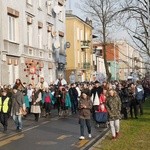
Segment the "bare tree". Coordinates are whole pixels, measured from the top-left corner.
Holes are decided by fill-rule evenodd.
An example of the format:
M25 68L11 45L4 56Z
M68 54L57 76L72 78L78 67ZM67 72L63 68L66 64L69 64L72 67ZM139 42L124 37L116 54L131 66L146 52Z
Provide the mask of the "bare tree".
M137 50L140 52L142 52L142 54L148 58L150 58L150 14L149 9L150 11L150 5L149 7L150 0L125 0L122 4L122 9L120 12L121 19L122 18L124 18L124 20L122 19L119 20L119 24L120 24L126 29L135 45Z
M118 12L118 1L116 0L82 0L82 4L83 4L81 9L87 14L85 15L87 15L92 18L92 20L94 27L95 31L98 33L102 43L104 55L104 61L106 72L108 82L111 78L111 74L108 67L107 57L106 48L107 43L109 40L110 31L112 31L112 30L117 12Z

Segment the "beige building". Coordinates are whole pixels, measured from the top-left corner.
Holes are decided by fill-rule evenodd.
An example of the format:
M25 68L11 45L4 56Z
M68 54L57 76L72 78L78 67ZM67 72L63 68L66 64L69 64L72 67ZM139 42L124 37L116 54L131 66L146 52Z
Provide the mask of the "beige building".
M129 77L127 76L134 76L135 78L140 75L140 76L144 75L145 72L144 69L143 59L139 52L136 50L125 41L117 41L114 43L118 46L119 50L119 58L118 62L119 66L119 79L121 80L125 80Z
M66 40L70 45L66 52L67 58L66 57L67 62L66 69L66 78L69 83L69 77L72 71L73 72L75 73L75 81L90 81L91 79L94 68L93 67L93 59L92 36L92 22L89 20L88 19L85 21L78 17L70 13L66 14Z

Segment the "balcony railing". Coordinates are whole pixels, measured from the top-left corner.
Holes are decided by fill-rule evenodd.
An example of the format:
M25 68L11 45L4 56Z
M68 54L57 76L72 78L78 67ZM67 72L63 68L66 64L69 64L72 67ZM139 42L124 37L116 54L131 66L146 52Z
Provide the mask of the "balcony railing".
M83 63L82 64L82 69L85 70L91 69L89 68L91 67L89 62L85 62Z
M20 56L19 49L19 44L17 43L6 40L4 40L4 51L8 53L10 55L14 55L17 56L15 55Z
M81 49L88 49L90 45L90 41L86 40L88 41L81 41Z

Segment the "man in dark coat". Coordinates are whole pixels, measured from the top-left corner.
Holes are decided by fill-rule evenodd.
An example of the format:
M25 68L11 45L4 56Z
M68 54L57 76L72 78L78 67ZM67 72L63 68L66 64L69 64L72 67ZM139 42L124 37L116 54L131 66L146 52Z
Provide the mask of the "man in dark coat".
M16 129L19 131L22 131L22 116L21 111L23 108L23 102L24 102L23 98L23 94L19 91L17 86L14 86L13 89L12 104L12 113L13 119L16 125Z
M71 107L72 105L71 109L73 114L75 113L76 114L78 106L78 93L76 89L76 87L74 83L73 84L72 82L71 87L69 90L69 94L71 101Z
M91 91L91 100L93 104L92 113L93 113L93 117L95 120L95 111L98 110L99 102L99 98L103 91L103 89L100 85L99 81L95 81L95 85L93 89Z

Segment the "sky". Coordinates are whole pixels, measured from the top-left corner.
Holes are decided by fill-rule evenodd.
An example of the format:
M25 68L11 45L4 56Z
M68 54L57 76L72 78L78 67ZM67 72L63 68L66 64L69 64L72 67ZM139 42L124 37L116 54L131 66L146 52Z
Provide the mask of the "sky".
M85 20L87 16L84 14L85 13L81 11L80 8L81 4L81 0L67 0L66 9L68 10L72 10L73 12L73 14L77 15L79 17L84 20ZM128 40L129 44L131 41L131 40L127 32L128 31L126 31L122 29L119 30L115 32L111 33L111 37L113 37L112 41L113 39L113 41L116 40ZM88 19L93 19L91 18L90 18Z
M67 0L67 4L66 7L67 5L67 10L72 10L73 12L73 14L75 14L79 17L83 19L87 18L86 17L80 9L80 5L81 1L80 3L81 0Z

